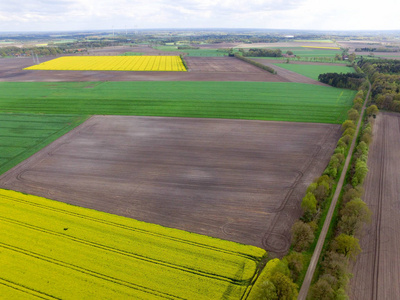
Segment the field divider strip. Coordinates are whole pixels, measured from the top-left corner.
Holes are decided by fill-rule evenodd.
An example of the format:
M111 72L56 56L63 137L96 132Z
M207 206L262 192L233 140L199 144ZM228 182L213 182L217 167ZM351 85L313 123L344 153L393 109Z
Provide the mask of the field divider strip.
M371 89L371 85L368 81L369 85L369 89L361 111L357 126L344 166L333 197L322 229L317 242L314 252L312 256L304 279L297 300L306 300L306 299L313 277L325 240L337 203L348 170L355 146L356 142L360 129L362 120L366 106L366 104L368 101Z
M246 258L255 262L260 261L257 257L247 254L223 249L213 246L209 246L204 244L186 240L184 239L172 237L146 230L137 228L131 226L120 224L114 222L106 221L97 218L84 215L44 205L25 200L20 199L9 196L0 195L0 199L10 199L14 201L48 210L49 210L68 215L100 223L119 228L125 229L131 231L135 231L159 237L170 240L177 241L184 244L188 244L222 253L229 254Z
M87 241L76 237L63 234L57 232L33 225L19 221L4 217L0 217L0 221L6 222L33 230L52 235L66 239L71 240L78 243L89 246L106 251L129 257L147 262L152 264L159 265L169 268L178 270L183 272L190 273L201 276L216 280L223 281L238 285L243 285L247 284L249 280L240 280L233 278L226 277L221 275L211 273L203 271L196 270L183 266L176 265L163 261L141 255L133 253L123 250L104 245L96 242Z
M184 299L177 296L165 293L141 286L134 283L130 282L110 276L72 264L49 257L21 248L11 245L0 242L0 247L25 255L57 265L63 267L67 268L101 279L124 286L129 288L138 289L144 292L159 296L161 295L170 297L170 299Z

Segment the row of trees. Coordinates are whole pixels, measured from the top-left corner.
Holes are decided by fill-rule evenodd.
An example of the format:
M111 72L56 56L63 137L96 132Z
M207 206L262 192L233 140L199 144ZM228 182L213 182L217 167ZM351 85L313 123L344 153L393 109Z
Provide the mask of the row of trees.
M357 65L370 77L372 84L372 99L379 109L392 110L390 111L400 112L400 61L388 60L360 60Z
M356 73L325 73L318 76L318 80L323 83L328 84L335 87L342 88L347 88L351 89L358 90L362 84L365 80L365 75Z
M255 62L255 61L242 56L241 54L235 53L234 56L235 57L239 59L255 66L262 69L267 71L273 74L276 74L276 71L272 68L270 67L257 62Z
M354 153L347 179L348 184L345 187L343 193L339 202L340 206L338 215L334 222L333 234L330 237L330 241L322 257L317 279L310 289L310 295L312 299L348 299L346 292L348 283L351 277L350 262L355 259L361 251L358 238L361 230L365 223L369 222L371 217L371 212L365 202L362 201L363 188L362 185L368 171L367 164L369 144L372 142L372 124L368 122L364 125ZM338 144L339 145L343 139L347 140L346 136L354 136L356 125L362 105L364 93L361 89L355 97L353 108L348 111L348 119L342 125L343 134ZM372 115L377 113L377 107L373 105L367 109L367 115ZM334 154L328 167L325 172L330 173L330 169L334 163Z
M315 179L308 187L301 203L301 207L303 211L301 218L292 226L292 244L291 251L282 260L274 259L268 262L252 290L250 299L296 299L298 292L298 285L301 281L301 274L307 266L305 263L310 252L316 237L318 228L322 227L324 219L322 217L323 212L326 208L332 193L332 186L338 177L345 160L345 156L355 132L354 128L348 129L343 125L343 133L328 166L323 175ZM355 102L355 107L361 108L359 101L356 97ZM347 241L342 241L343 237L338 239L340 246ZM357 116L352 112L348 112L354 120ZM348 251L345 247L341 247L340 250ZM325 299L316 297L315 299Z
M356 126L363 105L365 92L362 88L353 100L353 106L348 112L348 118L342 125L342 135L338 142L330 161L322 176L315 179L308 187L301 203L302 216L292 227L292 247L288 254L280 260L272 260L267 264L251 293L257 294L260 298L249 298L252 299L296 299L298 287L301 283L302 277L307 266L306 262L313 251L318 230L322 227L324 220L323 216L328 207L329 200L332 196L332 187L338 179L342 170L348 150L355 134ZM357 236L364 224L370 220L371 212L361 198L363 193L362 185L368 171L367 162L369 145L372 141L372 123L367 123L363 128L353 155L346 186L340 199L340 208L338 214L333 220L334 228L328 238L328 246L323 254L317 277L310 290L311 299L347 299L346 288L350 278L350 261L355 258L361 250ZM377 114L378 108L372 104L367 110L367 115L371 116ZM285 276L285 285L279 285L276 278ZM282 297L282 289L286 293ZM278 298L279 292L282 298Z
M399 52L400 50L399 48L383 48L369 47L365 47L363 48L357 48L356 47L355 52Z
M58 47L33 47L25 48L27 47L21 48L12 46L10 47L1 47L0 50L0 56L2 57L17 56L31 56L32 54L33 53L37 55L42 56L54 55L63 53L62 49Z
M293 300L297 299L298 291L298 285L293 282L293 272L298 273L303 267L302 257L300 253L298 258L295 254L291 254L280 260L276 258L269 261L267 263L253 287L249 295L248 299L252 299L256 300L261 299L280 300L282 299Z
M243 56L252 57L282 57L282 51L279 49L270 49L256 48L252 48L247 51L245 51L242 49L238 50L242 53Z
M330 161L322 176L315 179L308 187L301 203L302 216L292 227L292 247L288 254L280 260L274 259L268 262L252 290L251 296L257 297L248 299L296 299L299 285L302 279L301 275L307 266L306 262L313 251L318 231L322 226L324 221L323 214L328 208L329 200L332 195L332 187L337 181L343 167L348 150L355 133L355 124L358 120L363 102L363 92L359 91L355 98L352 107L348 112L348 119L342 125L342 135L338 142ZM368 209L361 199L362 189L359 183L354 186L347 186L344 195L344 206L340 213L341 219L331 246L325 254L320 271L320 277L310 290L313 299L337 299L341 297L345 299L345 292L349 277L349 258L354 258L359 252L358 240L353 235L360 229L370 214ZM372 133L370 125L364 129L361 142L368 144L372 141ZM364 144L357 146L355 158L365 161L366 154ZM357 181L362 182L366 174L357 170L360 174Z

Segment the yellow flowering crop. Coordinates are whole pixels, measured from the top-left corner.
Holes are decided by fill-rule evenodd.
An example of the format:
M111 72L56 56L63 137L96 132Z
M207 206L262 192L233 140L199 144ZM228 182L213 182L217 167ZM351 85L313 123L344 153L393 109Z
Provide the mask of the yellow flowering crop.
M0 189L0 268L0 299L32 299L36 296L45 299L221 299L243 299L248 292L260 262L266 254L263 249L200 235L79 207L31 195Z
M186 71L181 58L178 56L65 56L26 68L24 70L67 70L90 71Z

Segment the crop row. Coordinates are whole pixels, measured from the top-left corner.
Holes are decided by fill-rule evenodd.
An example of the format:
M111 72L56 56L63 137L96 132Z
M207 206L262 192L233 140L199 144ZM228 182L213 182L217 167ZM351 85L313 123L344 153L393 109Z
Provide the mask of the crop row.
M64 115L20 114L4 114L0 113L0 120L1 124L0 131L0 174L6 171L17 164L21 162L43 147L50 143L76 126L83 122L87 118L77 115Z
M0 98L0 112L23 112L52 114L56 113L83 114L91 115L96 114L188 117L196 117L244 119L330 123L339 123L343 122L346 111L350 108L355 92L336 88L306 84L294 83L250 82L114 82L92 83L23 83L5 82L0 84L1 91ZM85 86L94 86L86 89Z
M181 58L178 56L66 56L44 62L24 69L29 70L70 70L83 71L87 70L94 71L186 71Z

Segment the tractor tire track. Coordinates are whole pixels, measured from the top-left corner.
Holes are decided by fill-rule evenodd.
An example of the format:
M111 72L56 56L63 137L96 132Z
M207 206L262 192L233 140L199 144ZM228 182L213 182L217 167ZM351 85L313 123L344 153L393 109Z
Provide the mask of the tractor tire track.
M186 273L190 273L195 275L204 277L216 280L228 282L237 285L246 285L249 280L241 280L235 279L212 273L193 269L183 266L176 265L163 261L130 252L112 247L103 245L99 243L89 241L81 239L77 237L71 236L26 223L4 217L0 217L0 221L5 222L23 227L43 233L51 235L85 245L113 253L114 253L153 264L181 271Z
M120 279L100 273L72 264L68 263L49 257L21 248L10 245L0 242L0 247L2 248L28 256L53 264L66 268L88 275L101 279L133 289L136 289L146 293L164 297L168 299L185 299L180 297L173 295L161 292L142 286Z
M381 146L380 157L380 165L378 194L377 205L377 220L375 228L375 243L373 267L373 273L371 287L372 285L372 295L371 299L375 300L379 300L379 270L380 248L380 241L382 218L382 206L384 197L385 187L386 151L387 147L386 129L388 120L384 119L381 134L382 132L382 136L383 142Z

